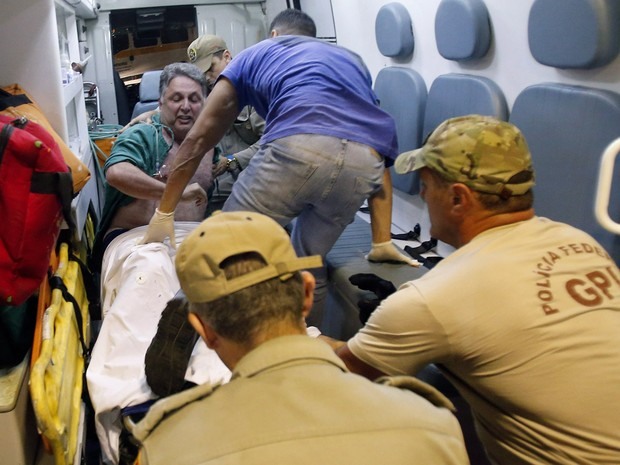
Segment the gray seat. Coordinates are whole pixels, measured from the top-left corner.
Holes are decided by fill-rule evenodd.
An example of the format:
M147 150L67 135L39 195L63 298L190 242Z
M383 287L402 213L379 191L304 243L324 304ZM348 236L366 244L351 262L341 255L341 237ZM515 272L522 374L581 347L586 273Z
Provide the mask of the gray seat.
M380 8L375 19L375 35L378 48L383 55L389 57L403 58L412 55L414 48L414 38L412 30L412 22L406 7L399 3L394 2L385 5Z
M594 216L594 201L600 156L607 145L620 136L620 94L609 91L584 87L552 83L545 83L528 87L519 94L513 106L510 121L521 129L529 145L536 173L536 184L534 188L535 206L537 214L570 224L589 233L598 240L612 256L616 262L620 264L620 238L600 227ZM620 187L617 182L610 196L609 214L617 221L620 217ZM620 179L620 166L615 166L614 179Z
M132 119L143 113L157 108L159 104L159 89L160 77L162 70L157 70L153 71L148 71L143 74L139 87L139 100L135 105L131 117Z
M581 86L552 83L540 83L526 88L516 97L509 120L522 130L529 144L537 177L534 189L534 201L537 214L570 224L591 234L612 256L616 262L620 263L620 238L604 230L595 219L594 210L595 191L601 154L607 145L620 136L620 93ZM528 22L528 37L530 50L534 58L543 64L560 68L589 69L605 65L617 57L620 49L620 3L616 0L535 0L530 11ZM616 182L610 196L609 215L617 222L620 218L620 187ZM620 179L620 167L617 163L613 174L614 179Z
M531 7L528 22L528 37L530 50L534 58L542 64L562 68L590 69L606 65L616 58L620 50L620 3L616 0L536 0Z
M484 57L489 50L492 35L487 8L482 0L442 0L439 4L435 18L435 35L438 51L445 59L457 61L467 61Z
M451 73L439 76L433 81L428 94L423 130L424 137L428 136L434 129L446 119L471 114L477 114L495 117L502 120L508 120L508 107L503 93L497 84L489 78L479 76L455 73Z
M422 139L423 122L427 96L426 84L420 74L409 68L390 66L382 69L378 74L375 81L374 90L379 99L381 108L391 115L395 120L400 152L414 149L420 146ZM419 184L415 173L410 173L403 175L395 173L392 169L392 180L395 188L410 194L415 194L419 192Z
M421 140L423 118L427 92L426 84L420 74L411 69L395 66L389 66L381 69L375 80L374 90L380 102L380 106L395 119L400 152L414 149L420 146ZM380 52L385 56L401 61L411 58L415 44L411 18L406 7L397 2L391 2L381 7L377 14L375 22L375 34L376 42ZM416 175L412 173L405 175L397 174L392 168L391 175L394 188L413 195L418 192L418 183Z

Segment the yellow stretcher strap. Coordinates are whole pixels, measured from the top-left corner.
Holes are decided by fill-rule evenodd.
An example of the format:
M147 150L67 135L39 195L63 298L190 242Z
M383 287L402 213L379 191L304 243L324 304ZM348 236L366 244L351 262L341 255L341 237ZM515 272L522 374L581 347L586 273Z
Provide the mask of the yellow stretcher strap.
M82 354L87 361L89 360L90 352L84 339L83 329L83 321L79 303L67 289L62 279L56 275L49 278L51 289L59 289L61 292L64 300L72 304L77 326L77 331L82 350Z

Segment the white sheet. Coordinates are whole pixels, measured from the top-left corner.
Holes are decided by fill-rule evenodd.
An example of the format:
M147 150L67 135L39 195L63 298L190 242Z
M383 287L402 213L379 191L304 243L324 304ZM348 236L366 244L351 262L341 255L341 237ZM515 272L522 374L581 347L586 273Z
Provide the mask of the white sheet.
M173 297L180 287L174 268L175 249L161 243L137 245L146 230L146 226L126 232L114 239L107 248L104 256L102 270L102 326L93 350L87 373L88 388L95 412L95 423L101 447L103 463L116 465L119 459L118 449L121 426L120 410L125 407L140 404L155 397L146 382L144 367L144 357L157 328L159 318L167 302ZM187 380L200 384L211 382L228 381L230 373L215 353L207 348L203 341L199 340L193 351L186 375ZM176 241L178 245L198 223L176 222Z

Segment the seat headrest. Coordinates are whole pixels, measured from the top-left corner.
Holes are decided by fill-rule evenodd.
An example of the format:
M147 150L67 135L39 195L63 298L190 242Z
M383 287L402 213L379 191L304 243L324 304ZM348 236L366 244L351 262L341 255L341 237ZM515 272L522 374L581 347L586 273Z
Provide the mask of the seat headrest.
M541 64L561 68L590 69L606 65L616 58L620 49L620 2L616 0L535 0L529 13L528 26L528 37L530 50L534 58Z
M143 74L139 89L140 102L155 101L159 100L159 90L160 76L163 70L156 70L154 71L148 71Z
M378 47L381 53L385 56L389 57L404 58L409 56L413 53L414 47L414 41L411 17L407 9L400 3L394 2L381 7L378 13L375 22L375 34Z
M435 18L435 36L438 50L442 57L449 60L464 61L483 57L489 50L492 36L488 11L482 0L441 0Z

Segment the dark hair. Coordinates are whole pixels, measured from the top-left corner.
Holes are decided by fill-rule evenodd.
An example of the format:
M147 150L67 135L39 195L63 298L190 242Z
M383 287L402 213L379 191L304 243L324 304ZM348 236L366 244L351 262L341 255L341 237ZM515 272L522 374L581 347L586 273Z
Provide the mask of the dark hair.
M312 37L316 37L316 26L313 19L305 13L296 9L286 9L277 14L271 23L269 30L276 30L281 35L299 35Z
M204 98L207 96L207 81L202 71L195 65L183 62L177 62L165 66L160 76L160 82L159 87L160 97L164 94L171 80L179 76L184 76L197 82L201 87Z
M534 195L532 189L528 190L525 194L503 198L500 195L480 192L470 187L484 208L497 214L502 213L511 213L528 210L533 207ZM446 188L455 183L454 181L448 179L435 170L425 167L426 170L435 178L438 183L440 188Z
M252 344L259 334L269 332L270 328L277 327L279 323L286 322L299 327L303 322L302 309L304 298L304 286L300 272L296 272L287 280L276 277L248 287L208 303L190 303L190 311L197 313L201 318L212 326L217 333L240 344ZM237 277L262 268L266 266L266 262L259 254L252 252L229 257L220 266L224 271L227 278Z
M505 199L496 194L489 194L480 192L476 192L479 200L484 207L488 210L494 211L496 213L511 213L532 209L534 197L532 189L530 189L524 194L511 196Z

